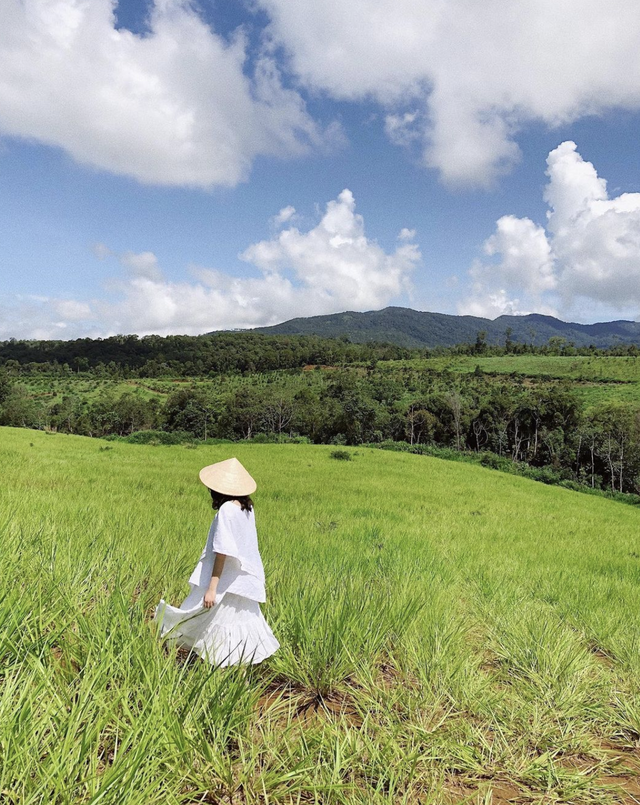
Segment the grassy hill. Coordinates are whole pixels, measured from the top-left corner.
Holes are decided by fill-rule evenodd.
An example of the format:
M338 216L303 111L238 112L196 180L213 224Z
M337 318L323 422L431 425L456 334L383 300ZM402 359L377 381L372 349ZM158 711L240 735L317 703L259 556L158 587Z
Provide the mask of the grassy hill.
M466 465L383 451L351 448L352 461L334 461L331 446L226 444L216 447L142 447L77 437L0 428L1 493L0 720L0 800L9 803L337 803L355 805L391 803L632 802L638 791L640 716L640 514L630 507ZM216 671L159 642L150 618L160 597L179 603L205 539L212 514L196 473L203 465L235 454L257 478L256 514L267 581L266 616L282 645L279 652L256 669Z
M422 359L379 361L378 366L391 374L403 369L446 371L462 374L472 374L479 366L481 371L506 379L515 374L538 381L543 380L565 379L573 381L573 388L588 405L611 402L640 403L640 359L629 356L556 356L534 355L506 355L502 356L451 356Z
M355 343L377 341L390 343L409 348L420 347L452 346L462 343L473 343L479 331L486 331L487 343L504 345L507 327L511 329L511 339L516 342L543 345L552 337L561 337L579 346L608 347L623 343L640 344L640 322L616 321L587 325L565 322L550 316L531 314L524 316L501 316L493 320L471 316L459 316L419 311L398 307L388 307L378 311L359 312L349 311L342 313L294 319L269 327L254 328L253 332L271 335L315 335L327 338L346 335Z

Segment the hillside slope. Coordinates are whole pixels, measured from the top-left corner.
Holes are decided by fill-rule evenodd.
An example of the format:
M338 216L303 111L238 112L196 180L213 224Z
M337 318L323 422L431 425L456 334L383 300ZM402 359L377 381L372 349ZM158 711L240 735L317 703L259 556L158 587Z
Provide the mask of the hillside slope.
M634 746L640 725L640 544L639 513L630 507L455 462L361 448L349 450L352 461L335 461L331 446L226 444L193 448L141 446L0 427L3 485L0 500L0 574L3 730L3 791L19 792L11 801L122 804L235 801L240 779L243 801L289 805L297 801L347 805L386 805L390 802L470 802L613 802L612 789L632 794L640 765ZM158 640L152 616L160 597L179 604L205 540L213 512L197 470L235 454L257 479L256 516L268 590L264 613L281 643L280 651L249 673L216 670Z
M532 314L524 316L501 316L494 320L470 316L459 316L437 313L416 311L408 308L388 307L378 311L358 312L348 311L343 313L294 319L269 327L256 328L255 332L266 334L315 335L330 337L348 336L353 342L382 341L406 347L421 347L452 346L456 344L474 342L479 331L486 331L488 343L504 345L507 327L512 329L512 341L545 345L551 337L559 336L580 346L608 347L620 343L632 343L640 345L640 323L631 321L613 321L588 325L564 322L551 316Z

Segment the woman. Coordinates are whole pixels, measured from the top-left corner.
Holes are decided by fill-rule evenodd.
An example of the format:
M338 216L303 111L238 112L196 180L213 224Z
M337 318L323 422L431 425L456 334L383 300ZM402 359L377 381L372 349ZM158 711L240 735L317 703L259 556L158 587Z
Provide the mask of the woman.
M191 591L178 609L161 600L154 616L161 622L161 634L196 653L216 666L225 666L243 662L258 663L275 652L280 646L260 610L260 603L266 600L263 566L259 552L252 500L249 496L257 489L255 481L235 457L204 467L199 474L200 480L209 488L213 507L217 512L210 529L201 557L189 580Z

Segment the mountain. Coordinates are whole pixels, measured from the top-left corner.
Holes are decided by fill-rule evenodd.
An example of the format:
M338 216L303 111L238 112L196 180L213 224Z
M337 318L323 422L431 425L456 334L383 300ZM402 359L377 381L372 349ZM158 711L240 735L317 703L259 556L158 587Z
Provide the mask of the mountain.
M507 328L511 328L511 339L516 342L544 345L552 337L561 337L578 346L608 347L622 343L640 344L640 322L622 320L588 325L565 322L551 316L536 314L520 316L501 316L493 320L471 316L461 316L419 311L398 307L388 307L378 311L358 312L349 311L336 314L293 319L273 326L256 328L252 332L277 335L316 335L324 337L339 337L345 335L354 343L373 341L389 342L407 347L423 347L450 346L461 343L475 342L479 330L486 332L486 342L492 344L504 344Z

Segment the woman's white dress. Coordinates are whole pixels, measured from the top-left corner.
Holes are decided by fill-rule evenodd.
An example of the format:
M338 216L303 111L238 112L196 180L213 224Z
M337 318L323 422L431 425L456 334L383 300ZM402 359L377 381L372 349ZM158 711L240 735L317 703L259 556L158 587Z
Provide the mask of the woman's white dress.
M213 521L200 559L189 580L191 591L179 608L171 606L162 599L156 609L155 618L160 622L160 634L193 651L214 665L223 666L244 662L259 663L277 650L280 645L261 612L260 603L266 600L264 572L258 546L254 512L243 510L231 501L226 501L220 508ZM205 608L203 600L211 578L216 553L225 554L226 558L217 588L214 607Z

